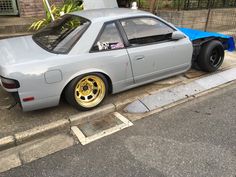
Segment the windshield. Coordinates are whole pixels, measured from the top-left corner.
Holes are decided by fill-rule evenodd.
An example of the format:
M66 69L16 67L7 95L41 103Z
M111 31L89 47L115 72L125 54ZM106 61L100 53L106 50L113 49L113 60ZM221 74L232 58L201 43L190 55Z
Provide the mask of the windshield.
M63 54L68 53L73 46L79 39L90 24L89 20L86 19L78 16L72 15L64 15L62 18L53 22L35 34L33 36L34 41L43 48L50 52L57 53L61 53Z

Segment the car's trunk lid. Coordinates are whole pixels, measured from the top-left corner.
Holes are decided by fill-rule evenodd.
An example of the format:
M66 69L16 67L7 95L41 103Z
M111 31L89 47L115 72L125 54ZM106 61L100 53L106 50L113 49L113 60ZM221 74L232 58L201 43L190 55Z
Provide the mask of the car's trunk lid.
M56 54L54 54L47 51L42 48L33 41L32 36L22 36L24 37L19 37L6 39L0 40L0 66L4 66L11 65L19 64L27 62L32 62L36 60L43 60Z

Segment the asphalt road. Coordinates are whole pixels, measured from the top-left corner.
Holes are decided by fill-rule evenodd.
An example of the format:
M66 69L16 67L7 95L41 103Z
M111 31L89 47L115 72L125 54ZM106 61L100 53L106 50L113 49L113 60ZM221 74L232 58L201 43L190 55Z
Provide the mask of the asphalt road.
M158 114L135 122L135 125L110 136L104 138L85 146L77 145L18 168L0 174L0 177L17 177L21 176L28 177L108 177L148 177L146 176L155 177L181 177L236 177L236 84L216 92Z

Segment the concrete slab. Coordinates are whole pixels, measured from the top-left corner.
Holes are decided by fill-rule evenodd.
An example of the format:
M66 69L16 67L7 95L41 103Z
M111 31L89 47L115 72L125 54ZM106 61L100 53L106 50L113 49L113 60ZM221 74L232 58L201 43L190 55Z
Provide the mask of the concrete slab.
M87 137L92 136L105 130L113 127L117 125L119 125L123 123L121 120L116 118L113 114L109 114L109 115L97 120L95 120L78 125L78 128L82 131L86 138Z
M129 120L119 113L117 112L115 112L110 115L114 118L118 119L117 123L113 124L114 122L110 125L105 125L106 129L102 126L96 127L99 129L97 130L92 130L95 133L91 133L91 126L90 127L90 136L88 136L85 134L89 132L84 130L85 127L82 129L78 127L83 127L83 125L71 127L72 132L78 139L82 145L85 145L102 138L106 136L110 135L119 131L125 128L129 127L133 125L133 123L129 121ZM92 122L88 122L92 125L95 124ZM93 125L92 127L94 127ZM120 123L121 122L123 123Z

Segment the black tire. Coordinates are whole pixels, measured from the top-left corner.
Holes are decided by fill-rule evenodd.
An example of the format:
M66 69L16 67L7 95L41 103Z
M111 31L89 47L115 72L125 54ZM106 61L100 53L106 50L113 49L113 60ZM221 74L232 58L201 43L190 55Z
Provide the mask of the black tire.
M206 72L213 72L217 70L222 64L224 60L224 48L221 42L216 40L214 40L204 44L201 48L201 50L197 60L197 66L199 66L201 70L205 71Z
M65 89L65 98L67 102L75 108L81 111L87 111L92 109L96 107L101 104L107 95L108 93L108 86L109 86L107 81L105 77L105 76L99 73L90 73L88 74L82 75L77 77L70 82ZM105 94L101 101L97 102L99 103L92 106L85 106L79 103L76 99L76 88L81 81L82 80L87 77L91 77L89 76L94 77L94 76L100 78L103 82L105 87L104 90Z

